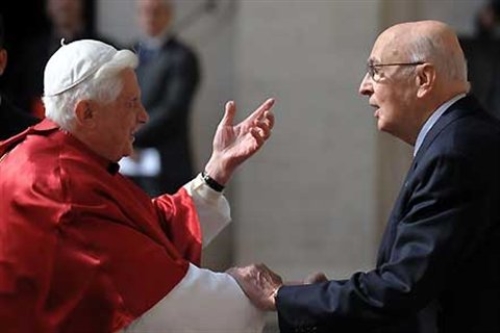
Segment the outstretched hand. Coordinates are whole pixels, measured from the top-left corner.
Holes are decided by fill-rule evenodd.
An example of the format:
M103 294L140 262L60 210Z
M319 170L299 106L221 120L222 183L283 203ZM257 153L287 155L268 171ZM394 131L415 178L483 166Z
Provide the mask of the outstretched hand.
M236 125L233 125L236 109L235 103L231 101L226 104L225 113L217 128L213 142L213 150L212 155L204 170L219 183L224 184L228 181L235 169L260 149L271 135L271 131L274 125L274 115L271 110L274 103L274 99L268 99L243 121Z
M244 267L233 267L225 271L234 278L251 302L258 308L265 311L271 311L276 310L275 297L278 290L283 284L282 278L271 270L264 264L256 264Z

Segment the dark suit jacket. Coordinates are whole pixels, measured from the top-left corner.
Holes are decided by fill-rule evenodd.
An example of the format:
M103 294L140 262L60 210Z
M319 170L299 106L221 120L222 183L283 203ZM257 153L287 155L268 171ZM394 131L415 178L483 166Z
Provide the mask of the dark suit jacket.
M159 152L161 159L161 173L157 184L161 186L160 192L174 193L194 176L190 142L190 114L192 103L200 81L200 73L198 59L193 50L172 36L149 61L140 61L136 71L142 94L142 102L149 115L149 121L135 134L135 146L139 148L155 147ZM141 51L137 46L140 57Z
M0 141L4 140L12 136L21 132L28 127L37 123L39 120L38 118L34 117L27 113L14 106L6 97L0 94L1 101L0 102Z
M412 164L391 214L379 251L376 268L368 272L358 272L348 280L328 282L305 286L283 286L277 296L277 307L281 332L451 332L500 332L500 125L492 116L482 110L474 98L469 96L458 101L447 110L428 133Z

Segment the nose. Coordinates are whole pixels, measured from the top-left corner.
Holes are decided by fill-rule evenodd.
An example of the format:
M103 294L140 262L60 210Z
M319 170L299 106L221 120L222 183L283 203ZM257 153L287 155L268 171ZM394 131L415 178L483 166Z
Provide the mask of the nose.
M149 119L149 116L141 102L139 109L139 110L137 118L139 123L142 124L146 123Z
M369 74L367 73L366 73L361 82L359 89L359 94L367 96L369 96L373 93L373 89L372 80Z

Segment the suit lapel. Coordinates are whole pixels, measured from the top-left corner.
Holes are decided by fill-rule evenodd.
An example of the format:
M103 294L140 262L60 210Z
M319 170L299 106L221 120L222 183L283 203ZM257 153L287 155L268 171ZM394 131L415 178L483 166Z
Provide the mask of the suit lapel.
M418 164L425 152L442 131L451 123L458 119L470 114L480 108L479 104L475 98L471 96L466 96L453 104L448 108L438 120L427 134L424 140L413 161L411 170L413 170Z
M404 200L408 195L408 181L417 167L419 162L425 154L427 150L443 130L450 124L456 120L472 113L481 108L479 104L475 98L471 96L466 96L453 104L448 108L438 120L427 134L423 142L411 164L390 215L381 243L378 254L377 267L389 259L390 253L397 231L397 226L401 217L401 213L404 209Z

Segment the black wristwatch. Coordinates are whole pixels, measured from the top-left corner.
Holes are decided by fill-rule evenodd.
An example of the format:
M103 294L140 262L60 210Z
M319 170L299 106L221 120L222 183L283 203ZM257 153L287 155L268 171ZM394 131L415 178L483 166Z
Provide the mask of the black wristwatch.
M221 192L224 190L225 186L219 183L208 175L204 170L202 173L201 171L201 176L206 185L208 186L212 189L217 192Z

